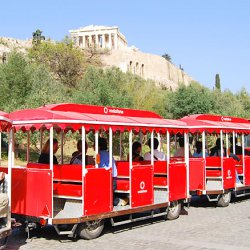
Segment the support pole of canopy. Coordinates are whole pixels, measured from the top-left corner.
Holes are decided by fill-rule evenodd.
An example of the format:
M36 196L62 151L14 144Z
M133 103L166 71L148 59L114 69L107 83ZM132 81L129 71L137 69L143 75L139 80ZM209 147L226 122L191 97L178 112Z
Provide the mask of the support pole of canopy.
M154 163L154 132L152 129L151 136L151 165L155 164Z
M110 126L109 129L109 166L112 170L112 157L113 153L112 142L112 134L113 136L112 132L112 128ZM112 172L113 174L113 169Z
M61 162L59 163L63 164L64 162L63 155L64 157L64 146L63 148L64 140L64 132L62 129L60 132L61 145L61 149L60 147L61 151Z
M228 159L229 155L228 151L229 147L228 138L228 133L226 133L226 156Z
M223 178L224 174L223 159L224 152L223 141L223 133L221 129L220 131L220 146L221 156L220 154L221 162L222 177L222 189L224 186L224 180Z
M49 133L50 139L50 155L49 153L50 159L50 169L52 174L51 179L52 177L52 187L51 192L52 202L51 200L52 204L52 218L54 217L53 206L54 206L53 197L53 175L54 177L53 168L53 125L50 129L50 135Z
M85 127L83 125L82 127L82 183L85 183L85 178L86 170L85 172L86 167L86 163L85 159L86 151L85 145L86 135ZM85 189L84 191L84 189L85 185L82 185L82 209L83 213L85 213L84 204L85 206L84 202Z
M243 183L245 186L245 176L246 178L245 173L245 144L244 135L242 132L242 153L243 167Z
M28 130L27 133L27 148L26 155L27 163L31 162L30 161L30 130Z
M237 153L235 151L235 144L236 146L235 137L235 132L233 130L233 154Z
M184 141L185 149L184 153L185 151L185 155L186 171L186 183L187 197L189 197L189 136L187 132L185 132L184 135Z
M98 167L99 162L97 162L101 160L99 159L100 157L99 155L98 142L99 131L97 129L95 132L95 148L96 162L95 167L98 168Z

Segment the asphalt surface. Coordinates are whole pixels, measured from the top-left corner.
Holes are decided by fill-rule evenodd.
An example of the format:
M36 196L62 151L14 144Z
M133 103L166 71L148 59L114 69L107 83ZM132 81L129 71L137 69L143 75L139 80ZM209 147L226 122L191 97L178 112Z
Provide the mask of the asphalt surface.
M30 233L30 238L27 238L27 233L16 228L9 239L7 249L61 249L118 249L134 249L138 250L143 249L200 249L204 250L211 249L250 249L250 197L233 200L229 206L224 208L216 207L214 203L209 203L205 200L196 200L192 202L189 209L185 208L189 215L181 215L177 220L171 221L165 221L161 218L134 223L116 227L112 227L107 224L104 232L99 238L92 240L87 240L77 239L73 240L69 239L65 236L58 236L53 227L46 227L39 230L35 230Z

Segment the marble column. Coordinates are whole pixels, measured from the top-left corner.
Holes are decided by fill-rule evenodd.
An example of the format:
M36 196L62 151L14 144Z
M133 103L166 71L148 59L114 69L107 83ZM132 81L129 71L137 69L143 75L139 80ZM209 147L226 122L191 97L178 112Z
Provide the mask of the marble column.
M109 49L112 49L112 37L110 32L109 35Z
M102 48L106 48L106 44L105 35L104 33L102 36Z
M118 35L116 32L114 35L114 49L118 49Z

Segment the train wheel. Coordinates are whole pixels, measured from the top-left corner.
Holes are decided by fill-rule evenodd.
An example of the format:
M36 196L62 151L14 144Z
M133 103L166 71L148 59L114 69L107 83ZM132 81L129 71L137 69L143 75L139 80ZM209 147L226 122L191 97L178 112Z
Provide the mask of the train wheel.
M221 195L220 196L217 203L217 206L222 207L227 207L229 204L231 200L231 192L226 192L228 193L225 193Z
M181 208L181 203L177 201L174 201L170 203L170 206L168 211L167 218L169 220L173 220L178 218L180 214Z
M97 238L98 237L99 237L103 230L104 226L104 221L102 220L95 220L97 221L92 221L83 223L79 225L78 230L78 234L80 238L88 240Z

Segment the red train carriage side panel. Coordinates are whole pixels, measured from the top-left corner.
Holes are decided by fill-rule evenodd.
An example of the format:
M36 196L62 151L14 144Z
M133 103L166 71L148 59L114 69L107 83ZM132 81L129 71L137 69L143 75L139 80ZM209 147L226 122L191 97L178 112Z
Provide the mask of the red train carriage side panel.
M250 186L250 158L249 156L245 156L245 183L243 183L247 186Z
M132 168L131 176L132 180L132 196L131 205L133 208L136 207L144 206L153 204L153 168L152 164L147 166L137 166Z
M190 191L203 190L205 189L205 160L202 158L190 158L189 164L189 187Z
M223 173L224 184L223 188L226 189L230 189L235 187L236 174L236 170L235 165L236 163L234 159L232 158L224 158L223 161L223 165L224 175Z
M17 169L13 168L12 171L12 213L38 217L45 216L52 217L52 175L50 170L40 169L27 169L23 168Z
M84 179L84 215L90 215L99 214L111 211L113 206L113 191L112 184L111 169L107 170L104 168L92 168L86 170L87 172Z
M169 166L169 201L180 200L178 199L183 199L187 198L187 189L186 174L187 176L186 168L186 164L184 163L170 163Z

